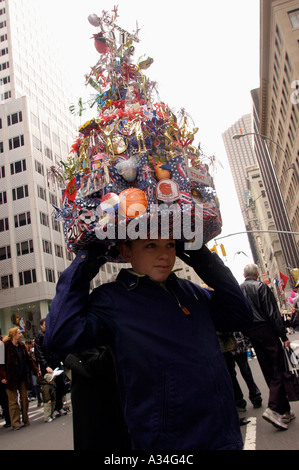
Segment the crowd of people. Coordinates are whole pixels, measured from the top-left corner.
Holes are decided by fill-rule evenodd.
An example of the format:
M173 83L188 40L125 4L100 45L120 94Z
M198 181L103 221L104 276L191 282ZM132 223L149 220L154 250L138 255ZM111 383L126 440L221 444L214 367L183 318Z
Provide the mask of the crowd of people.
M278 429L286 430L295 416L291 409L284 385L284 347L290 346L285 324L271 289L259 280L258 266L251 264L244 268L245 280L240 286L220 258L205 247L186 252L170 240L133 240L120 246L121 255L133 268L121 271L116 281L100 286L90 293L89 283L106 260L102 245L83 249L60 277L49 315L40 322L40 331L33 342L22 343L20 328L12 328L3 340L5 348L5 363L0 365L0 403L7 426L17 431L21 425L28 426L28 400L32 394L44 408L44 421L49 422L64 413L65 379L64 368L70 370L74 441L75 450L108 449L160 450L243 449L243 443L239 426L247 422L240 420L238 412L246 409L247 403L237 379L236 364L248 388L250 401L255 408L261 408L263 398L252 374L248 361L248 351L254 350L269 390L267 406L261 417ZM176 255L191 266L206 284L203 288L172 274ZM296 283L293 316L299 303L299 282ZM99 434L99 426L106 431Z
M66 386L63 376L64 369L62 362L58 360L55 356L46 352L43 346L43 340L45 319L41 319L40 324L41 330L34 339L22 341L22 333L19 327L14 327L9 330L8 335L0 339L4 347L4 357L0 364L0 405L2 409L2 415L5 420L4 427L17 431L22 427L30 425L28 413L29 403L32 399L37 399L37 407L44 406L44 418L45 422L50 422L56 417L66 413L64 406L63 400L66 394ZM46 384L52 384L52 393L47 393L48 388ZM60 374L57 374L52 378L55 367L60 370ZM60 381L55 379L61 375ZM51 412L48 411L50 405ZM53 384L55 380L55 388Z

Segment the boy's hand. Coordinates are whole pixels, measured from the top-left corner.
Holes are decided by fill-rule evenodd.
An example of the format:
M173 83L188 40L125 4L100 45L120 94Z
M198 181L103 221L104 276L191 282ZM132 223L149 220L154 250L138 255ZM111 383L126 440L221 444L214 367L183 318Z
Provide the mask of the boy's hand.
M212 255L209 249L204 245L199 249L197 250L184 250L184 243L177 243L176 252L178 257L187 264L192 267L195 268L199 267L202 262L206 259L207 259Z
M87 246L86 249L83 249L78 252L77 257L81 257L87 261L82 264L81 272L85 279L90 282L98 273L100 267L104 265L106 262L105 254L106 256L108 252L108 246L104 245L103 243L99 243L95 242Z

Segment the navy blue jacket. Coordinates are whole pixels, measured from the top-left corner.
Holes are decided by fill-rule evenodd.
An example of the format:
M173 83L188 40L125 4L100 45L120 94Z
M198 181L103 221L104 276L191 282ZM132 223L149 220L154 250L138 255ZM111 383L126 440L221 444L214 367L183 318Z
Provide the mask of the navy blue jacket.
M217 256L212 256L209 268L209 284L215 291L204 289L190 282L171 275L163 286L146 276L139 277L127 270L122 270L115 281L98 287L89 296L89 281L85 271L89 251L82 251L60 277L57 287L57 292L46 320L45 346L58 353L68 353L86 349L103 344L110 344L115 355L119 387L126 421L129 429L134 449L153 450L189 450L242 449L243 443L230 379L215 330L224 331L242 331L252 324L252 312L235 279Z

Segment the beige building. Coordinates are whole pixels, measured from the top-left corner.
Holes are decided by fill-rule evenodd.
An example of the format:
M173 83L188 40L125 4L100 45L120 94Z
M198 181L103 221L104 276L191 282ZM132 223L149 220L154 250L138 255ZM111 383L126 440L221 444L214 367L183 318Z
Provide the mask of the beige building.
M267 141L270 155L273 164L292 231L299 232L299 122L299 0L261 0L260 81L260 133L268 137L275 142ZM295 238L298 251L299 237L296 234ZM298 252L292 255L292 259L298 259Z
M252 140L249 138L245 138L234 140L233 136L241 132L245 134L253 132L252 121L252 114L246 114L239 119L229 128L222 134L224 144L236 190L239 203L244 220L246 226L248 222L247 211L247 193L248 189L247 184L247 180L246 167L256 164L256 156L252 144Z
M277 230L272 214L268 196L268 188L264 181L257 163L258 159L257 149L254 144L253 134L255 133L254 125L255 125L253 112L243 116L228 129L222 135L226 151L238 197L239 203L248 235L249 242L254 260L258 265L261 273L265 274L273 286L273 280L279 278L279 272L285 272L285 265L282 253L282 249L278 235L272 232ZM241 132L245 137L238 139L233 137Z
M261 275L262 273L265 279L269 281L274 288L274 278L279 279L279 272L283 271L284 261L278 234L274 233L276 229L273 219L266 190L263 183L258 165L253 165L246 168L248 189L247 211L249 230L256 231L252 235L256 248L258 256L258 263Z

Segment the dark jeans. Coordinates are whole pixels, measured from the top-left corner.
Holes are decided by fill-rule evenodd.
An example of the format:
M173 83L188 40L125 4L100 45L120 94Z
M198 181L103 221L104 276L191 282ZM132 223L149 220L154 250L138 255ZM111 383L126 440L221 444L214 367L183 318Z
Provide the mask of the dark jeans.
M237 379L237 374L235 368L235 364L237 363L239 367L242 376L247 385L249 392L249 398L253 405L259 405L262 400L261 393L259 389L254 381L250 367L248 363L248 360L246 352L237 355L233 355L230 351L224 354L229 372L231 377L234 391L235 401L237 406L245 408L246 402L243 397L243 393Z
M8 403L8 399L6 391L6 386L1 383L0 386L0 404L2 408L3 412L3 417L5 420L7 422L5 423L10 425L10 419Z
M263 325L251 331L246 333L250 340L255 351L266 382L269 388L269 394L268 407L273 410L281 414L290 411L290 405L286 393L283 376L284 366L284 354L281 342L274 332L270 325Z
M56 411L60 411L62 409L63 405L63 397L66 393L66 387L64 381L64 372L55 378L55 386L56 402L55 409Z

